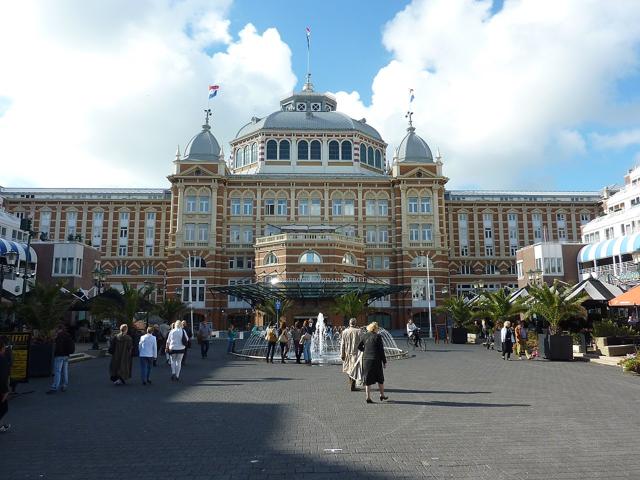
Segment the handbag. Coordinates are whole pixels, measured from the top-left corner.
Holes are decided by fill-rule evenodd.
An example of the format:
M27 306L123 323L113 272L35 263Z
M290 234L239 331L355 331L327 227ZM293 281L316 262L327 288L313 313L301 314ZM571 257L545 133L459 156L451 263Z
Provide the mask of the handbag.
M288 343L288 338L284 330L278 338L278 342L281 343Z
M183 329L182 334L182 342L186 349L191 347L191 342L188 338L185 331Z

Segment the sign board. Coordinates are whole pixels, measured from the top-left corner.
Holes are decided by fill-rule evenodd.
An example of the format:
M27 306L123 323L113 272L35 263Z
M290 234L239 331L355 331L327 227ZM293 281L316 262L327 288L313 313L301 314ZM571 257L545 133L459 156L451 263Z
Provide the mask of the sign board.
M276 300L275 302L275 306L276 310L280 310L282 305L280 300Z
M11 382L27 382L27 372L29 356L29 349L31 338L31 332L10 332L4 333L0 332L0 336L5 336L8 340L9 346L11 349L11 353L12 363L10 373L10 378Z

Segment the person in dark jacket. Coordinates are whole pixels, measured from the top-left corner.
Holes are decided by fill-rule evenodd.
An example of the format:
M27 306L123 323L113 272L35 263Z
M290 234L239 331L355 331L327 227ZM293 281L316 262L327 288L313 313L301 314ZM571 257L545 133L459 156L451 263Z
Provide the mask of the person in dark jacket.
M0 422L8 411L8 399L10 390L9 386L10 380L10 358L7 346L8 342L6 337L2 336L0 339ZM10 428L10 424L0 424L0 433L8 432Z
M379 328L377 322L372 322L367 327L367 332L364 336L358 347L359 350L363 351L363 382L365 386L366 396L366 403L373 403L370 396L370 386L377 383L379 389L381 401L389 399L384 394L384 374L383 370L386 366L386 358L382 338L378 333Z
M68 372L69 356L75 352L75 345L72 337L67 331L64 325L59 325L56 330L53 370L54 378L49 390L45 393L54 394L59 390L64 392L68 386Z
M110 365L110 377L112 382L116 385L123 385L127 380L131 378L132 364L132 337L127 334L129 327L125 324L120 325L120 333L111 339L111 344L109 352L112 355Z

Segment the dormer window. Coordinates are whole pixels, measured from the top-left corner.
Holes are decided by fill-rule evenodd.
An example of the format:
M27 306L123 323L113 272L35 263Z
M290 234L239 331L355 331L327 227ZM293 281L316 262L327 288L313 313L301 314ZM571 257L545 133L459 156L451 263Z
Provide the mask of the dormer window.
M315 112L317 112L321 111L321 103L315 102L313 103L311 103L311 110Z
M307 110L307 106L305 102L298 102L296 105L296 110L300 112L304 112Z

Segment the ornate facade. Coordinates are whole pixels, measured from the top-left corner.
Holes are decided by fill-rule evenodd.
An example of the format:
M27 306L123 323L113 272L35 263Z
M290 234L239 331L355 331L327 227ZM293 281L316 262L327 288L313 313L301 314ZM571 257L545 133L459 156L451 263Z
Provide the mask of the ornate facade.
M108 284L155 282L159 297L180 296L191 303L196 314L212 320L216 327L223 328L231 321L243 324L251 319L253 306L243 297L218 293L208 287L266 282L365 282L407 286L406 292L380 297L371 303L370 315L387 327L401 327L409 315L424 320L429 302L436 307L448 294L463 293L481 286L491 289L517 285L515 249L545 240L579 241L581 224L595 217L600 206L597 192L447 191L441 155L434 156L426 142L416 134L411 122L391 161L386 161L386 143L372 126L336 111L336 100L328 94L317 94L308 82L302 91L281 101L281 109L262 119L255 117L240 130L231 144L231 156L226 162L208 120L182 153L177 152L169 189L0 189L8 211L34 218L34 227L45 241L78 237L102 251L102 267L109 271ZM297 302L288 319L329 311L329 300L308 298Z

